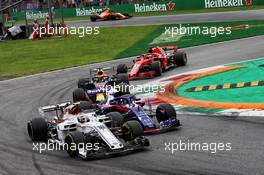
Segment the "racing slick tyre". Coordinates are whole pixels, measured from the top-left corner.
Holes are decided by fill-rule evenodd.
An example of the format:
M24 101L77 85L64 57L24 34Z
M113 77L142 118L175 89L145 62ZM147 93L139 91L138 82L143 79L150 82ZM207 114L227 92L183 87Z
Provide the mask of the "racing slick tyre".
M94 109L95 108L93 104L87 101L80 101L80 105L79 106L81 110L85 110Z
M106 116L107 118L108 116L111 120L111 122L110 127L113 128L117 127L121 127L123 123L123 119L122 115L118 112L109 112L111 113L107 113Z
M127 141L132 141L137 138L140 137L142 137L144 135L144 131L142 125L136 120L132 120L125 122L122 126L122 130L124 134L124 140Z
M116 88L117 91L114 96L117 97L119 97L123 95L130 94L129 87L130 86L126 83L121 83L117 85Z
M129 79L127 73L121 73L116 75L117 80L117 84L122 83L130 84L129 83Z
M73 102L83 101L87 101L87 96L86 92L82 89L80 88L78 88L74 90L73 93Z
M157 62L153 62L151 65L153 71L154 69L156 76L161 76L162 74L162 70L161 63L159 61L155 61Z
M123 13L121 14L127 17L133 17L129 15L129 13Z
M158 105L157 109L156 110L156 118L159 123L162 121L168 120L169 118L174 119L176 119L176 112L174 108L171 104L165 103Z
M47 138L48 129L47 127L47 123L44 118L35 118L31 120L27 123L27 129L29 136L32 140L33 141L45 141Z
M81 78L83 79L79 79L78 82L78 88L81 88L87 90L95 89L96 88L95 84L90 82L89 78Z
M117 67L117 74L126 73L128 72L128 68L126 64L119 64Z
M78 149L83 147L80 147L85 145L82 143L85 143L85 138L83 133L78 131L75 131L70 133L65 137L65 143L67 144L67 148L66 150L70 157L78 157L79 151Z
M187 54L184 52L176 52L174 55L174 63L178 66L185 66L187 63Z
M96 15L91 15L90 18L91 21L94 22L98 19L98 16Z
M110 15L109 17L109 20L117 20L117 16L113 14L114 15Z

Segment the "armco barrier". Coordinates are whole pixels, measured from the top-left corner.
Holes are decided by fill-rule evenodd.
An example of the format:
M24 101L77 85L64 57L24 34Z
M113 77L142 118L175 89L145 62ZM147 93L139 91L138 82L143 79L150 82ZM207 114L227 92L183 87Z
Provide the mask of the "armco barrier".
M264 5L264 0L170 0L172 1L149 2L138 4L113 5L107 6L112 9L112 11L120 12L135 13L158 12L172 11L185 10L197 9L216 8L240 7L245 6ZM95 7L73 8L64 8L63 13L64 17L88 16L93 12L99 12L103 10L104 6L93 6ZM25 14L29 20L34 18L41 19L45 18L49 12L45 11L29 11ZM13 16L18 20L22 20L24 17L24 13L20 12L16 12L18 13L13 13ZM59 9L55 9L55 17L59 17L61 13Z

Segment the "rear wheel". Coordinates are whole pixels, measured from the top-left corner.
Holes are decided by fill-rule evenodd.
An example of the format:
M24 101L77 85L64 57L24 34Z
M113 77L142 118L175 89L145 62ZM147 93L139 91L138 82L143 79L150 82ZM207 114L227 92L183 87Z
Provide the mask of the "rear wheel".
M144 135L144 131L143 128L139 122L135 120L130 120L132 121L127 121L127 122L123 124L122 129L124 133L124 140L127 141L131 141L137 138L138 137L140 137Z
M78 88L74 90L73 93L73 102L83 101L87 101L87 99L86 95L87 95L85 91L83 89L79 88Z
M111 122L110 127L121 127L123 123L123 119L122 115L118 112L112 112L108 113L105 115L111 119Z
M112 14L114 15L110 15L109 20L116 20L117 19L116 15Z
M122 13L124 16L129 17L130 17L129 13Z
M119 64L117 67L117 74L126 73L128 72L128 68L126 64Z
M87 110L95 108L93 107L95 106L91 103L87 101L80 101L80 105L79 105L81 110Z
M157 120L159 123L163 121L165 121L169 119L176 119L176 112L174 108L171 104L163 103L165 104L161 104L157 107L156 112L156 116Z
M117 85L116 84L116 88L117 92L115 93L115 97L119 97L123 95L130 94L130 89L128 84L126 83L121 83Z
M174 63L178 66L185 66L187 63L187 54L184 52L176 52L174 55Z
M129 83L129 79L127 73L121 73L116 75L117 80L117 84L122 83L130 84Z
M35 118L33 119L27 123L27 128L29 137L33 140L31 141L43 141L47 139L47 135L48 131L47 126L47 121L46 123L45 119L41 118Z
M80 88L88 90L95 89L96 88L95 84L90 82L89 78L81 78L83 79L79 79L78 82L78 88Z
M96 15L91 15L90 18L91 21L94 22L98 19L98 16Z
M69 133L65 138L65 142L67 145L67 150L66 150L70 157L78 157L79 152L79 148L83 148L81 147L85 144L82 143L85 143L85 138L83 134L84 133L82 133L78 131L76 131Z
M153 62L151 65L153 71L154 69L156 76L161 76L162 74L162 70L161 63L159 61L155 61L157 62Z

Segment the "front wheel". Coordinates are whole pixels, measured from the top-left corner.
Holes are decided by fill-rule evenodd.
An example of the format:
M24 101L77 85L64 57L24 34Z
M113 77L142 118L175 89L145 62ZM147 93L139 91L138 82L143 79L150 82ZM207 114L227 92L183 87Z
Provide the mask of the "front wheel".
M187 63L187 54L184 52L176 52L174 55L174 63L178 66L185 66Z
M161 76L162 74L162 70L161 63L158 61L154 62L151 64L151 66L153 71L155 71L155 75L157 76Z
M82 133L78 131L76 131L69 133L65 138L65 142L67 146L67 149L66 150L70 157L78 157L79 153L79 149L83 149L82 145L83 146L85 142L85 138L83 134L84 133Z
M45 119L41 118L35 118L31 120L27 123L27 128L28 134L32 141L43 141L47 139L47 135L48 131L47 126L47 121L46 123Z
M117 127L121 127L123 123L123 119L122 115L118 112L112 112L108 113L105 115L111 119L111 122L110 127L113 128Z
M165 121L171 119L176 119L176 111L174 107L170 104L164 103L165 104L161 104L157 107L156 112L156 116L157 120L159 123L163 121Z
M127 122L123 124L122 129L122 130L124 134L124 140L127 141L131 141L139 137L142 137L144 135L144 131L142 125L136 120L130 120L132 121L127 121Z

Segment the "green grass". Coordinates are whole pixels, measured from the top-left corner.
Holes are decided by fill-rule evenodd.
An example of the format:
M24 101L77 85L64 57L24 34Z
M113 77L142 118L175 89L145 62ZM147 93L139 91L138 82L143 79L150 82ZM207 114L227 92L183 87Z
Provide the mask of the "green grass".
M202 28L206 26L209 27L232 27L241 25L245 24L249 24L250 27L247 29L233 29L231 34L230 35L224 34L226 35L218 35L215 37L211 37L211 35L205 35L201 34L193 35L186 35L182 36L178 41L169 42L171 41L152 44L151 44L155 38L159 37L163 33L165 32L165 27L178 27L179 29L179 24L175 25L170 24L168 25L160 25L156 30L149 34L141 40L137 42L131 47L121 52L117 55L117 58L128 57L126 56L136 55L146 51L146 48L148 48L152 46L161 45L176 45L180 48L183 48L193 46L218 42L236 39L255 36L260 35L264 35L264 20L258 20L256 21L242 21L232 22L210 23L206 23L188 24L182 25L185 26L200 26L200 28ZM172 38L170 35L168 38Z
M129 47L149 33L156 29L156 26L151 26L149 27L125 27L105 28L101 28L99 36L91 35L81 38L77 36L71 36L67 38L57 38L42 40L37 40L33 41L29 40L23 40L0 42L0 77L10 77L27 75L42 72L64 68L104 61L113 59L120 52Z
M172 26L170 25L141 26L119 27L114 27L100 28L100 35L87 35L86 37L80 38L77 36L71 36L67 38L54 38L43 40L38 40L34 41L28 40L12 41L0 42L0 77L14 77L27 75L54 70L81 65L110 60L123 57L136 55L146 51L150 45L149 43L163 32L165 26ZM243 30L234 30L231 35L224 35L213 38L209 36L206 37L202 35L183 36L180 41L168 43L162 43L158 45L178 45L181 47L185 47L227 40L264 34L263 26L264 21L246 21L244 22L235 22L199 24L194 24L201 26L233 26L241 24L251 24L251 28Z

